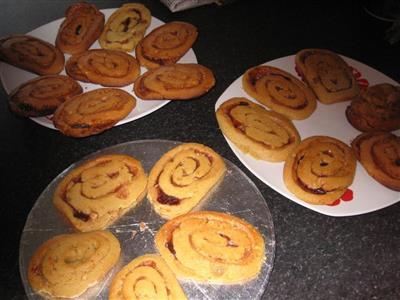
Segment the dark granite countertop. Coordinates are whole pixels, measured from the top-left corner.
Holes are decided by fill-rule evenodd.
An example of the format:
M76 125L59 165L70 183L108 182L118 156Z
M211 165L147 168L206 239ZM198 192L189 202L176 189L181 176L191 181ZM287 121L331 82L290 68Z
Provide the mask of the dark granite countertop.
M370 17L359 3L350 1L330 1L328 6L316 2L266 1L240 0L224 6L210 5L176 13L172 13L157 0L143 1L155 17L165 22L179 20L190 22L198 27L199 36L193 48L199 62L211 68L216 76L217 84L211 91L197 100L172 102L147 116L91 137L80 139L70 138L27 119L15 117L7 108L7 94L0 88L0 145L2 181L0 195L2 204L0 210L1 233L0 262L0 299L25 299L24 292L18 269L18 256L19 240L27 216L37 198L50 181L71 164L102 148L124 142L143 139L166 139L186 142L193 141L208 145L241 168L255 183L265 198L273 216L276 238L276 256L273 270L263 299L400 299L400 203L378 211L358 216L335 218L316 213L287 199L256 178L235 156L220 133L214 114L214 104L225 89L248 68L273 59L293 54L304 48L327 48L367 64L400 82L400 42L392 46L384 40L385 31L391 24ZM39 26L64 16L64 11L74 1L16 0L2 0L0 12L0 36L28 32ZM91 1L101 8L119 7L125 1Z

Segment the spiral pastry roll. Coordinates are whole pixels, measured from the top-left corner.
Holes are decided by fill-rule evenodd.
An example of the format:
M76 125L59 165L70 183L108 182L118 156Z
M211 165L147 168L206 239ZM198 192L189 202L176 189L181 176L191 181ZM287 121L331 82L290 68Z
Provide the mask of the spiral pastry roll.
M143 300L147 299L170 300L182 300L187 299L175 276L161 257L153 254L148 254L136 258L123 268L114 278L110 286L109 299L112 300Z
M245 98L231 98L222 104L216 112L217 121L221 130L228 139L232 141L235 145L245 153L249 154L255 158L272 162L284 161L289 154L300 142L300 137L298 131L290 120L276 112L266 110L265 108Z
M155 68L164 65L170 65L176 63L192 46L197 38L198 33L196 27L190 23L174 21L174 22L167 23L153 30L139 42L136 48L136 56L140 64L141 65L149 69Z
M383 132L367 132L356 137L351 144L357 158L371 177L383 185L395 191L400 191L400 138L394 134Z
M148 71L136 79L134 86L135 94L143 100L159 100L163 99L176 100L185 100L198 97L208 92L215 84L215 79L212 71L204 66L197 64L176 64L168 66L162 66Z
M277 68L269 66L258 66L248 69L243 76L242 81L244 90L258 101L273 110L284 115L290 119L300 120L308 118L316 109L316 99L314 94L310 88L305 85L299 80L290 74Z
M260 271L265 258L264 241L262 236L255 227L241 219L224 213L207 211L200 211L186 214L170 220L161 227L155 238L156 247L168 265L179 279L190 279L201 282L232 284L245 282L256 277Z
M83 233L64 234L56 236L42 244L35 252L30 261L28 269L28 279L31 286L35 291L45 296L69 298L73 298L82 294L90 287L101 281L118 260L120 255L120 244L117 238L111 233L107 231L93 231L95 232Z
M41 75L54 75L59 73L63 70L65 61L63 53L53 45L38 38L26 35L14 35L0 39L0 60L28 71Z
M60 26L56 39L56 45L62 52L70 54L77 54L88 50L93 43L98 39L103 30L105 19L104 14L99 11L95 5L82 2L71 5L67 10L65 19Z
M350 68L342 58L335 53L328 50L320 49L304 49L297 53L295 58L296 66L302 76L309 85L316 95L319 101L325 104L330 104L343 101L351 100L355 98L359 95L359 88L356 80Z
M151 22L151 13L144 5L137 3L127 3L115 11L107 20L104 30L99 39L100 46L105 49L118 50L129 52L133 50L144 35Z
M326 136L314 136L306 139L301 142L288 157L285 162L283 178L287 189L300 199L311 204L330 204L341 197L352 183L354 179L356 166L356 158L348 145L334 138Z
M9 103L11 111L20 116L27 117L35 117L49 115L53 113L59 105L65 101L66 99L82 93L82 87L74 80L67 76L61 75L45 75L33 79L21 85L10 94L9 99Z
M128 85L134 82L140 73L140 67L136 59L132 56L123 52L114 50L94 49L70 57L66 64L66 71L68 75L77 80L98 84L110 87L119 87Z
M223 158L213 150L205 145L194 143L187 143L178 146L165 153L155 164L149 174L148 187L148 198L156 212L161 216L168 219L175 217L188 212L192 209L211 192L212 188L216 186L222 179L226 169Z
M357 129L364 132L379 131L391 131L400 129L400 86L394 86L390 84L385 83L379 84L369 87L365 92L361 92L361 96L352 101L346 110L346 116L349 122Z
M77 230L85 232L87 231L104 229L113 223L130 209L137 205L144 198L146 191L147 177L140 162L133 157L125 155L114 154L112 155L104 155L87 161L78 167L74 168L58 185L54 193L53 202L55 206Z

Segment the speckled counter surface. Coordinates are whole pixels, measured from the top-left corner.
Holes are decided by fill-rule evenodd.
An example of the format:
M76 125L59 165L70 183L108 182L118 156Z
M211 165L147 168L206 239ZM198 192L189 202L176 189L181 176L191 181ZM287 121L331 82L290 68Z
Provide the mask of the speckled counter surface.
M142 1L149 7L153 15L165 22L177 20L188 21L198 27L199 37L193 48L199 62L213 69L217 82L215 88L201 98L192 101L172 102L150 115L107 131L99 135L81 139L67 138L58 132L41 126L28 119L17 118L9 112L6 101L7 97L4 90L0 88L0 151L1 155L0 166L2 175L0 197L2 204L0 210L1 233L0 262L0 299L25 299L24 293L18 270L18 251L20 235L26 218L36 199L53 178L70 165L85 156L102 148L124 142L143 139L165 139L185 142L194 141L208 145L238 166L253 180L265 198L273 216L276 238L276 255L274 267L263 299L400 299L400 203L396 204L379 211L359 216L340 218L329 217L309 210L285 198L260 181L240 163L227 144L218 128L214 113L214 104L225 89L249 67L280 57L295 54L299 49L315 47L327 48L365 63L400 82L400 43L390 46L384 39L385 31L391 24L369 17L359 4L329 2L330 7L314 4L282 2L240 0L225 6L210 5L173 14L158 1ZM2 0L0 12L0 36L27 32L39 26L64 16L64 11L72 1L54 1ZM119 7L124 1L91 1L101 8Z

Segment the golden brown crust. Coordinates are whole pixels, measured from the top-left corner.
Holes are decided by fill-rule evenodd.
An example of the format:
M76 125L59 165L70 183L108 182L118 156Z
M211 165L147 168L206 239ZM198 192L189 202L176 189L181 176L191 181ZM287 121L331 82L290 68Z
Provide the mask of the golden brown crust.
M65 135L76 137L84 137L100 133L112 127L119 121L126 117L132 111L136 104L136 99L131 95L123 90L111 88L103 88L90 91L76 96L61 104L55 112L53 118L54 126L60 130Z
M148 198L156 212L161 216L168 219L175 217L188 212L203 200L222 179L225 173L226 167L223 159L220 155L210 148L204 145L195 143L185 143L170 150L159 159L150 171L148 183Z
M98 84L110 87L119 87L128 85L134 82L140 73L140 67L136 59L132 56L123 52L114 50L92 49L70 57L66 64L66 73L73 78L77 80Z
M108 19L99 40L100 46L105 49L118 50L129 52L133 50L144 35L151 22L151 13L144 5L137 3L126 3L114 12Z
M273 110L284 115L290 119L299 120L308 118L316 109L316 99L311 89L289 73L277 68L269 66L257 66L247 70L243 76L242 81L244 90L258 101Z
M305 49L298 52L295 59L296 65L301 75L306 81L316 95L319 101L325 104L330 104L338 102L351 100L355 98L359 95L359 88L356 80L350 68L340 56L331 51L323 49Z
M352 183L354 179L356 166L356 159L350 147L341 141L331 137L325 136L312 136L302 141L288 157L285 161L283 179L288 190L300 199L311 204L330 204L341 197Z
M27 35L13 35L11 36L0 39L0 60L28 71L41 75L54 75L59 73L63 70L65 61L63 53L53 45L38 38Z
M113 223L124 214L139 203L144 198L146 191L147 177L140 162L134 158L126 155L113 154L111 155L105 155L91 159L70 171L64 179L58 184L53 197L53 202L55 206L78 231L88 231L104 229Z
M133 260L119 271L114 278L111 284L109 292L109 300L121 300L142 299L140 295L146 295L145 299L159 299L182 300L187 299L175 276L160 256L152 254L148 254L138 257Z
M90 287L101 281L111 268L115 265L119 258L120 254L120 245L118 240L114 235L107 231L94 231L96 232L82 233L64 234L56 236L42 244L35 252L30 261L28 269L28 280L33 289L46 297L50 296L54 298L62 297L69 298L73 298L82 294Z
M275 112L266 110L265 108L245 98L231 98L222 104L217 110L216 115L219 126L222 132L239 148L244 152L249 154L255 158L273 162L284 161L289 154L300 142L300 137L298 132L291 121L285 117Z
M371 177L383 185L395 191L400 191L400 137L390 133L384 132L366 132L368 133L363 133L356 137L352 142L352 148L355 153L357 158Z
M159 100L163 99L176 100L184 100L196 98L208 92L215 84L215 79L211 70L199 64L173 64L175 65L163 66L148 71L136 79L134 86L135 95L144 100Z
M83 89L76 81L69 77L64 75L48 75L44 76L41 76L24 83L9 94L9 103L11 111L20 116L29 117L35 117L49 115L53 113L59 105L69 98L82 93Z
M98 39L103 30L105 18L103 13L100 12L95 5L82 2L73 4L67 9L65 19L60 26L56 39L56 45L62 52L70 54L77 54L88 50L93 43Z
M168 23L156 28L140 41L136 48L136 56L141 66L143 66L149 69L155 68L164 65L170 65L176 63L192 46L197 38L198 33L196 27L189 23L176 21Z
M155 240L156 247L168 265L179 279L187 279L204 282L230 284L247 282L258 275L265 258L264 240L259 231L250 224L241 219L225 213L206 211L200 211L186 214L173 219L164 224L157 233Z

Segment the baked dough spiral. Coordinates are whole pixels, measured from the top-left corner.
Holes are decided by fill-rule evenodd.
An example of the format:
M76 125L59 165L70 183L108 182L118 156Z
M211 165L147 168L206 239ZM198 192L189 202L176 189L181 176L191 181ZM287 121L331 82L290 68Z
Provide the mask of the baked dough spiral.
M201 282L232 284L245 282L257 276L265 259L264 241L262 235L252 225L241 219L225 213L206 211L199 211L186 214L170 220L161 227L155 238L156 247L166 262L179 279L190 279Z
M183 300L187 299L175 276L160 256L152 254L148 254L136 258L126 265L122 270L117 273L112 282L110 287L109 298L111 300L143 300L147 299L168 300Z
M299 80L290 74L280 69L269 66L257 66L247 70L243 76L242 81L244 90L258 101L273 110L284 115L290 119L299 120L308 118L316 109L316 99L314 94L311 89L304 84Z
M45 296L71 298L77 297L85 292L89 287L93 286L103 279L106 274L118 261L120 254L120 245L118 239L111 233L107 231L93 231L95 232L83 233L64 234L56 236L42 244L35 252L30 261L28 269L28 279L30 284L35 291Z
M331 137L325 136L312 136L302 141L294 151L290 154L285 162L283 179L287 189L300 199L311 204L330 204L343 195L354 180L356 165L356 159L350 147L341 141Z
M265 108L245 98L231 98L222 104L217 110L216 115L219 126L222 132L240 149L245 153L249 153L253 158L274 162L284 161L289 154L300 142L300 137L298 131L290 120L283 116L275 112L266 110Z
M168 219L175 217L188 212L192 209L211 192L212 188L216 186L222 179L226 169L224 160L220 155L210 148L204 145L195 143L187 143L178 146L170 150L159 159L150 171L148 183L148 198L156 212L161 216Z

